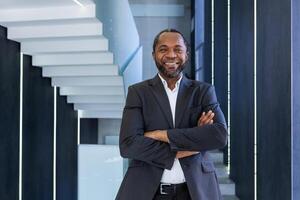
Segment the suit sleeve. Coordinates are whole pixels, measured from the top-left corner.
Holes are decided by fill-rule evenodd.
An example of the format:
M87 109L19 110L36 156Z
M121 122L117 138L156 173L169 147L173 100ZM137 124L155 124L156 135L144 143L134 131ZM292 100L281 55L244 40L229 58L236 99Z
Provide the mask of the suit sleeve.
M223 113L220 108L216 96L215 91L213 86L210 86L207 90L203 98L202 104L205 112L212 110L215 114L213 119L214 123L210 125L205 125L198 127L187 128L179 129L171 129L167 131L168 137L170 142L170 146L173 151L185 151L183 150L192 151L202 151L223 148L227 143L227 137L228 135L226 123Z
M138 95L135 88L131 86L128 90L128 93L125 107L123 113L122 122L120 132L120 139L119 144L121 156L125 158L140 160L161 168L171 169L175 159L176 153L171 151L170 145L166 143L151 139L151 138L144 137L144 122L142 112L142 104L141 100Z

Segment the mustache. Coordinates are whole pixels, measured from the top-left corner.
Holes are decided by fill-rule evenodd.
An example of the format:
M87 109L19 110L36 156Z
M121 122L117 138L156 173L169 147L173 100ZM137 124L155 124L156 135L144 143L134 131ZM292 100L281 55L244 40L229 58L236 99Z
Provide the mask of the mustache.
M174 59L166 59L162 61L166 63L167 62L180 62L178 60Z

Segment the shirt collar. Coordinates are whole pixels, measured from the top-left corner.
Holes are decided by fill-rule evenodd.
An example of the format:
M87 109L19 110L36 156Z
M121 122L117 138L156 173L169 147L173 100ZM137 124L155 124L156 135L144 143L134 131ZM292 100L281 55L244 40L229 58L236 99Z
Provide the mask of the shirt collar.
M174 91L179 88L179 86L183 76L181 72L180 75L180 77L177 81L175 85L175 88L171 91ZM165 88L171 89L169 88L168 87L167 82L158 72L158 75L162 82Z

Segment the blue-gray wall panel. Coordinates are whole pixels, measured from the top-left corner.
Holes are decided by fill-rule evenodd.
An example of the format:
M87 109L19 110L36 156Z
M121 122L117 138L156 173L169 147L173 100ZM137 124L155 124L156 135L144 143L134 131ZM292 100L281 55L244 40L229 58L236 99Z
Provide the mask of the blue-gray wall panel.
M212 77L212 24L211 19L212 21L212 5L211 0L196 0L195 3L195 30L195 59L194 57L195 63L195 76L196 80L204 81L210 83L211 83Z
M291 4L290 0L261 0L257 2L257 140L257 151L258 155L257 166L257 189L258 199L267 200L274 200L291 199Z
M53 200L53 146L54 102L54 94L50 79L42 77L42 68L32 66L32 59L30 56L24 55L23 82L23 160L23 179L22 192L23 200Z
M225 116L227 122L228 122L227 118L228 114L228 69L228 30L227 11L228 9L227 5L227 1L215 1L214 6L214 85L216 90L216 94L222 110ZM224 155L224 162L226 165L228 160L227 151L228 147L227 146L223 149Z
M191 69L190 78L194 80L195 78L195 71L197 67L198 66L195 66L196 57L195 56L195 50L197 45L196 43L196 39L195 28L196 28L195 23L195 11L196 7L195 1L191 1L191 19L193 24L191 26L195 27L193 29L191 29L190 51L190 56L189 61L190 59Z
M292 72L293 77L292 81L293 87L292 93L293 99L292 112L293 110L293 133L292 131L293 137L293 175L292 173L293 179L293 200L300 199L300 133L300 76L300 20L299 12L300 8L300 1L296 0L292 0L292 35L293 33L292 42L292 62L293 62L292 66L293 74Z
M204 73L203 72L204 78L203 82L204 81L208 83L212 83L212 14L211 9L212 11L212 5L211 0L205 0L204 3L204 46L203 59L204 63L203 67Z
M196 1L192 1L194 6L193 5L194 11L193 9L194 21L194 27L195 27L193 32L194 36L194 44L192 42L192 46L194 45L194 51L191 52L194 54L194 73L195 79L198 80L204 81L204 48L205 40L204 36L205 32L205 10L204 1L206 0L198 0Z
M6 39L6 29L0 26L0 91L1 95L0 100L0 172L0 200L8 200L17 199L19 194L18 182L19 180L19 129L20 107L20 47L19 43Z
M83 144L98 144L98 119L80 119L80 143Z
M3 39L7 39L7 28L4 27L0 25L0 38Z
M231 75L230 87L231 93L230 97L231 131L231 152L230 157L231 161L230 176L236 183L236 194L242 200L254 200L254 11L254 4L253 0L231 0L231 17L230 21L231 33L231 67L230 71Z
M56 187L57 192L56 199L59 200L77 200L77 112L73 108L73 104L67 104L66 97L57 95L57 122L56 157L56 178L57 176Z

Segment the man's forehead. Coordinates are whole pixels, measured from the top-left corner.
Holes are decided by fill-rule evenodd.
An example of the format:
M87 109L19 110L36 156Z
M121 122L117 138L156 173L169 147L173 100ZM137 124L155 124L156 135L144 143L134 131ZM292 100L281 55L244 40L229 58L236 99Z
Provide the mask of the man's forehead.
M159 44L170 41L175 42L179 43L177 44L182 44L180 43L184 44L184 40L182 36L178 33L174 32L164 32L166 33L162 33L159 38L158 43L161 43Z

